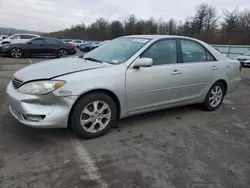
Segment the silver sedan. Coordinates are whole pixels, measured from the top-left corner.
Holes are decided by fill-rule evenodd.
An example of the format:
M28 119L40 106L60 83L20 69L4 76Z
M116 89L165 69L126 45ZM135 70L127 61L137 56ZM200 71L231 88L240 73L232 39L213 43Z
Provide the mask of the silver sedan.
M118 119L137 114L173 107L197 103L202 103L206 109L211 111L219 108L225 95L236 90L240 80L241 66L239 62L227 58L209 45L201 41L187 37L154 35L135 35L117 38L103 45L84 56L45 61L25 67L14 74L12 81L7 85L7 91L10 110L14 117L22 123L32 127L41 128L65 128L69 127L77 134L85 138L92 138L100 136L107 132Z

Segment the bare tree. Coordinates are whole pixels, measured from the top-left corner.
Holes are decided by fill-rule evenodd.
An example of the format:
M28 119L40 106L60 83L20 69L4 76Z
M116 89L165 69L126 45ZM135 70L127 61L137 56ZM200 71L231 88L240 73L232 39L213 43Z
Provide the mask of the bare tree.
M236 8L232 11L224 10L223 12L222 23L218 24L217 10L212 6L204 3L197 6L195 15L187 18L183 23L179 23L175 20L171 18L168 20L161 19L157 21L152 17L147 20L137 19L134 15L130 15L123 23L118 20L112 21L111 22L101 17L91 24L87 26L83 24L72 26L71 28L47 34L45 36L52 36L60 38L76 38L88 40L99 40L112 39L123 35L140 34L162 34L181 35L193 37L210 43L227 44L250 44L250 10L240 11Z
M205 25L205 21L206 23L208 13L209 5L204 3L200 5L199 5L196 10L197 10L197 11L193 19L193 29L196 31L194 32L200 33L204 27Z
M210 5L210 6L207 7L205 20L204 27L205 25L205 30L206 32L210 32L215 30L217 26L217 24L216 24L218 19L217 16L217 12L216 8L215 8Z
M233 11L223 10L224 17L223 26L226 31L230 32L236 29L238 25L238 18L239 20L238 12L238 8L235 8Z

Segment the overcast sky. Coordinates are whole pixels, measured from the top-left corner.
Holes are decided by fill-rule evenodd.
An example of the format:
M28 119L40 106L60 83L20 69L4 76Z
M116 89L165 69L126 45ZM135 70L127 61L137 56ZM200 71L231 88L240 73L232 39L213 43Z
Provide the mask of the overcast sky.
M147 19L152 16L157 19L162 18L163 20L167 20L172 17L177 20L184 20L187 16L191 16L194 12L197 5L202 2L199 0L0 0L0 27L11 27L15 28L47 32L54 31L67 28L74 25L84 22L85 24L89 24L97 19L95 18L103 17L109 20L118 19L122 21L130 14L134 14L139 18ZM237 6L241 11L248 7L250 10L250 0L208 0L203 1L216 7L220 16L222 8L223 9L233 10Z

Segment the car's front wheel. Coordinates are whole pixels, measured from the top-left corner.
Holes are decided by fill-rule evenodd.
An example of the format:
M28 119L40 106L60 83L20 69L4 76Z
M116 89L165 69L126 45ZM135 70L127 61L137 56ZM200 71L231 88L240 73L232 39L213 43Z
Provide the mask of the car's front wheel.
M68 56L68 52L64 49L60 49L58 52L57 56L59 57L57 58L63 58Z
M15 58L19 58L22 57L23 54L21 49L17 48L12 48L14 49L11 49L10 53L11 57Z
M204 105L207 110L212 111L218 109L222 103L225 95L226 89L223 83L221 82L216 82L210 89L208 93L204 102Z
M103 93L94 93L81 97L74 106L72 110L71 116L70 119L70 126L75 133L80 136L87 139L92 138L98 137L106 133L112 126L116 121L117 119L117 108L115 103L112 98L107 95Z

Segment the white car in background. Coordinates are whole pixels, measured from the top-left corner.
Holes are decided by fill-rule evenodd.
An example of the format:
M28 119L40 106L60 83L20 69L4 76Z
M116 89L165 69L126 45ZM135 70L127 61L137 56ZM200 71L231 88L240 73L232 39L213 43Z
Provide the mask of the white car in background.
M248 51L246 52L241 55L236 57L236 61L237 59L241 64L243 66L250 67L250 51Z
M8 35L0 35L0 42L5 39L9 37Z
M81 40L72 40L71 42L67 42L73 44L77 47L80 45L85 43L85 41Z
M37 37L41 37L39 35L31 34L15 34L7 38L2 40L1 43L2 45L7 44L25 43L26 42L33 38Z

